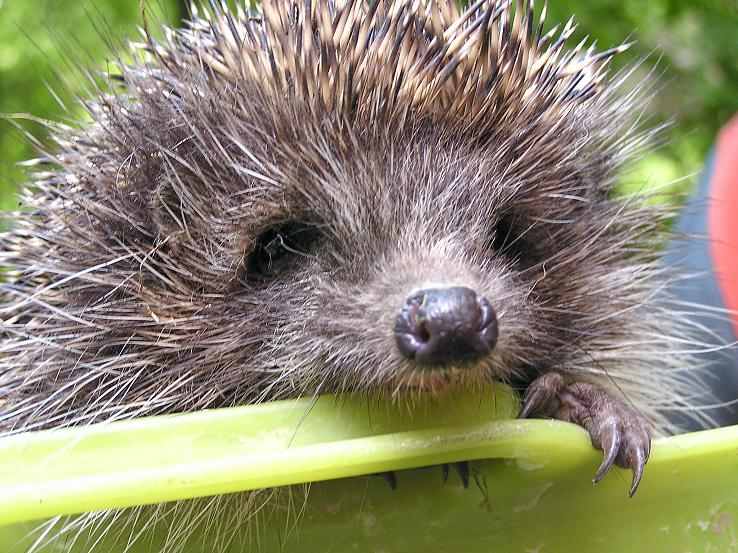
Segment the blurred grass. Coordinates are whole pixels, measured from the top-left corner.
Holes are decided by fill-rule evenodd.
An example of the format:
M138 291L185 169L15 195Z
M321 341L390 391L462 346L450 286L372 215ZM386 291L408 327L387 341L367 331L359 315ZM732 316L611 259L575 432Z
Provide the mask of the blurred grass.
M637 42L628 52L616 59L616 68L649 55L644 71L656 64L661 75L661 88L649 113L657 122L674 120L666 146L650 153L631 167L622 181L621 189L625 192L666 186L667 191L687 192L694 183L695 178L685 178L698 172L718 130L738 108L738 0L651 0L607 0L586 2L582 0L550 0L547 28L575 14L580 26L572 43L588 35L603 49L629 39ZM0 113L29 113L42 118L58 119L67 116L47 87L51 87L74 113L74 94L82 92L83 82L67 78L75 73L69 61L104 68L110 47L128 37L135 38L140 18L139 0L0 0ZM0 122L0 209L8 210L16 205L15 190L25 177L16 162L33 157L33 151L22 135L7 122ZM179 21L184 13L183 0L148 0L147 4L169 22ZM43 133L39 126L25 124L31 131Z

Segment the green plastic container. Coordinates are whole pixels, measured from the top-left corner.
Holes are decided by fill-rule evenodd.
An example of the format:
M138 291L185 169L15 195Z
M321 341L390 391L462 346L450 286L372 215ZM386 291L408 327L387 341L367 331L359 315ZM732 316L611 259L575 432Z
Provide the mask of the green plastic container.
M30 433L0 440L0 553L25 552L34 542L40 552L93 549L107 553L159 552L164 544L180 543L184 529L190 537L181 553L224 551L293 552L457 553L494 552L548 553L561 552L738 552L738 428L728 428L657 440L637 496L628 498L630 473L616 468L596 487L591 480L601 459L582 429L562 422L513 419L518 405L508 390L499 385L477 393L415 400L412 409L361 399L326 397L116 423L70 430ZM222 521L206 516L184 528L171 504L140 510L137 522L126 527L122 518L81 529L75 528L46 545L43 531L55 517L93 511L205 497L195 502L198 509L215 501L209 496L295 484L276 491L268 505L245 523L238 510L242 495L222 497ZM440 464L472 459L472 481L466 490L453 469L445 483ZM378 473L396 470L397 489L393 490ZM265 495L254 496L257 506Z

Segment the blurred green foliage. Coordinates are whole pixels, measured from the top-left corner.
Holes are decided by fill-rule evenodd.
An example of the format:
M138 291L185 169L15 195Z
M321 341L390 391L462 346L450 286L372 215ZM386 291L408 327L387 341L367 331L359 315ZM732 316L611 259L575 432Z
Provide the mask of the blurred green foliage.
M591 36L602 47L606 48L624 41L636 41L628 52L616 59L615 66L621 66L648 56L644 70L656 67L659 78L659 89L650 109L657 122L673 121L666 147L654 151L636 165L623 183L624 190L646 187L665 186L672 191L689 191L695 183L694 175L700 168L719 130L738 109L738 0L556 0L549 0L550 20L561 21L574 13L579 24L578 37Z
M624 189L669 185L669 189L688 190L694 179L676 179L694 174L699 168L718 130L738 108L738 0L549 0L548 28L575 13L579 24L577 39L590 35L602 49L629 40L636 40L634 46L615 63L620 66L650 54L643 71L657 64L661 77L661 88L651 109L656 121L675 120L667 145L637 162L623 183ZM84 79L69 79L69 75L78 75L73 63L103 68L111 46L135 36L141 20L138 0L0 0L0 113L29 113L42 118L57 119L74 115L74 94L83 91ZM23 179L23 172L15 163L33 156L32 149L21 133L6 122L0 122L0 210L15 206L14 190ZM184 14L183 0L146 0L165 21L178 22ZM43 134L41 127L23 123L30 131ZM72 110L65 113L55 95Z
M141 23L139 0L0 0L0 114L30 114L38 118L55 120L78 117L81 110L75 101L75 94L82 94L87 84L81 76L80 67L105 69L106 59L111 59L110 50L125 40L138 38L137 28ZM16 163L34 156L33 148L23 134L7 121L0 121L0 209L13 209L16 204L15 191L24 178L24 172ZM175 0L148 0L154 16L173 22L180 20L184 13L183 4ZM43 127L23 120L17 120L31 132L43 139Z

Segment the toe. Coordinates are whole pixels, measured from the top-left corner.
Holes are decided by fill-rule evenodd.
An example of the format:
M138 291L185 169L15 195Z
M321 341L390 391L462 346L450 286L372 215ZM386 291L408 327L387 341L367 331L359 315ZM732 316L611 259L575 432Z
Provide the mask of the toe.
M557 396L564 385L563 377L557 373L547 373L538 378L529 385L524 397L522 407L518 418L527 418L536 414L549 415L554 412L558 400Z

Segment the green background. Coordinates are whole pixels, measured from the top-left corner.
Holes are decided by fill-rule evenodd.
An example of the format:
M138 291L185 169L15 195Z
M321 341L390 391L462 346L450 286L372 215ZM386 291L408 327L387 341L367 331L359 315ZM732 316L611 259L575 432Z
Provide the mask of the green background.
M666 186L668 190L689 191L718 130L738 108L738 0L715 0L699 2L691 0L551 0L549 7L548 28L574 14L580 24L576 39L590 35L602 49L632 39L637 41L633 48L618 59L619 66L649 55L646 67L657 65L661 78L661 88L651 108L655 121L674 120L667 144L637 162L623 178L622 187L626 190ZM60 119L78 116L79 112L73 100L75 94L84 94L84 80L79 78L78 66L104 69L110 46L137 35L136 27L141 23L139 0L0 0L0 114L27 113L43 118ZM15 204L14 191L25 177L17 162L32 157L33 151L23 134L7 121L0 121L0 209L11 209ZM185 13L184 0L146 0L153 17L176 24ZM23 127L43 138L43 129L36 124L23 120ZM63 109L55 98L55 94L68 109Z

